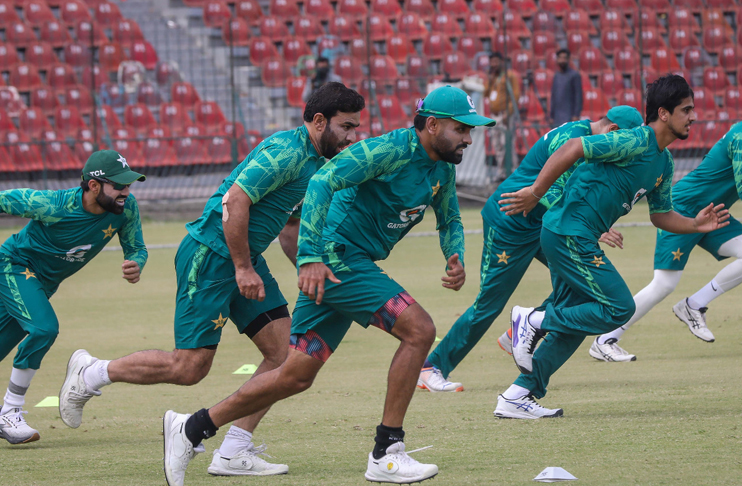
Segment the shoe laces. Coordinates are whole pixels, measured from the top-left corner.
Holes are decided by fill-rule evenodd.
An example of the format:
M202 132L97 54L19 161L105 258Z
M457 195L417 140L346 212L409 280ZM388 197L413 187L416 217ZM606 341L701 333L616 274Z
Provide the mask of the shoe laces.
M25 411L20 408L14 408L5 414L9 422L16 426L27 425L27 423L23 415L28 414L28 411Z
M403 451L391 454L395 457L400 464L412 465L421 464L417 460L409 456L410 454L434 447L432 445L427 446L410 451Z
M94 396L99 396L103 393L98 390L92 390L89 392L86 390L85 392L71 391L69 393L68 401L72 404L78 406L83 406Z
M533 354L536 346L539 340L543 337L544 333L537 329L533 327L530 323L526 322L526 325L531 328L526 336L526 341L528 352L529 354Z
M615 342L613 343L606 343L606 344L609 348L610 352L611 352L616 355L628 355L628 352L627 352L616 343Z
M264 460L257 456L260 455L270 458L274 458L265 452L268 446L264 443L259 446L252 445L250 448L246 449L247 453L254 456L260 460Z
M431 384L443 386L449 382L442 376L442 372L437 368L433 368L431 372L431 376L429 377L429 381L432 382Z

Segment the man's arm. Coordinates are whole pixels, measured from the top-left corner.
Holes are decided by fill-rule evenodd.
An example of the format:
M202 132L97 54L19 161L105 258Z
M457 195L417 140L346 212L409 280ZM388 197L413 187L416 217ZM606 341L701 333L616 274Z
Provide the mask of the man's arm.
M122 265L122 277L130 283L136 283L140 280L141 272L146 264L148 257L148 252L144 242L140 216L137 201L130 195L131 202L128 201L127 207L124 211L126 218L126 222L122 228L118 235L125 259Z
M300 217L291 216L279 235L279 242L285 255L286 255L295 267L297 263L297 247L300 222Z
M451 177L444 185L442 190L434 197L432 205L437 219L437 229L439 233L439 240L441 249L447 261L446 277L442 277L443 286L457 291L464 285L466 276L464 266L465 239L455 187L455 171L451 170Z
M46 223L52 224L61 220L66 213L65 208L65 203L74 201L58 201L58 194L53 191L41 191L30 189L12 189L14 190L0 191L0 213L4 213L16 216L32 219Z
M697 233L707 233L714 230L728 225L729 212L725 209L723 203L716 206L712 203L699 212L695 218L687 218L674 211L662 213L654 213L650 214L650 218L653 225L665 231L677 234Z

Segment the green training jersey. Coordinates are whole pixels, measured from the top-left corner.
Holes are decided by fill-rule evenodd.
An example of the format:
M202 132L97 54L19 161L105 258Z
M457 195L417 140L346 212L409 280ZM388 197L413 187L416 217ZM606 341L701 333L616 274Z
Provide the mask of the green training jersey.
M742 197L742 122L734 124L726 135L718 141L705 156L701 164L677 183L673 188L673 201L676 211L687 217L695 217L699 211L713 202L716 206L722 202L727 210Z
M674 165L669 149L659 150L654 131L651 127L642 126L629 130L620 130L601 135L594 135L581 138L586 163L580 165L566 183L563 197L543 216L543 227L557 234L568 236L578 236L598 238L605 232L622 216L628 213L642 197L647 196L650 213L670 212L673 208L671 190Z
M93 215L84 209L82 200L83 192L82 188L54 191L43 191L28 189L14 189L0 192L0 212L32 219L20 232L9 237L0 248L1 253L16 264L28 267L48 290L54 291L59 283L79 270L101 251L106 244L117 234L126 259L136 262L142 270L146 264L148 253L144 243L138 205L133 195L127 196L123 213L118 215L108 212Z
M301 203L305 195L309 180L325 162L325 158L319 155L312 144L305 125L293 130L278 132L261 142L231 173L208 201L200 218L185 226L192 237L225 258L231 258L224 235L222 223L222 198L235 183L251 198L248 230L248 240L252 258L262 253L278 235L292 215L299 216Z
M422 221L426 209L431 206L435 212L441 248L446 258L457 252L463 263L464 251L464 238L455 186L455 169L453 165L442 161L434 161L429 158L418 137L414 128L396 130L381 136L356 143L331 160L311 179L303 206L298 246L298 265L322 261L321 255L332 251L324 249L326 244L350 244L362 249L374 260L384 260L396 243L415 225Z
M524 231L533 232L537 239L540 233L531 230L540 230L544 213L561 197L566 182L577 167L583 163L584 159L579 160L553 184L535 208L525 217L520 214L509 216L500 211L499 201L503 193L515 192L533 184L548 158L567 141L573 138L592 135L589 119L568 122L550 131L538 140L531 148L518 167L497 189L489 198L481 213L484 219L491 225L505 226L521 233Z

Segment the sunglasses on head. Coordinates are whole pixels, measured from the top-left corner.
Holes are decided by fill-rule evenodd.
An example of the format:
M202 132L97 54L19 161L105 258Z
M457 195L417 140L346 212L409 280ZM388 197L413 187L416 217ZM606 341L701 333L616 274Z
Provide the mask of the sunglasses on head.
M445 116L447 117L454 116L453 114L427 109L423 110L423 105L424 99L418 99L416 110L418 113L422 110L428 113L435 115Z
M130 187L131 184L125 184L117 183L107 179L103 178L96 177L92 177L93 180L95 180L100 183L105 183L110 184L113 188L113 189L117 191L121 191L129 187Z

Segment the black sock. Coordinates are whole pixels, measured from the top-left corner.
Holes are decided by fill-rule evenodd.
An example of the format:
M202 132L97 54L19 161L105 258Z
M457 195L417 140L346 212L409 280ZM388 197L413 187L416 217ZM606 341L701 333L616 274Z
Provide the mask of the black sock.
M427 368L434 367L434 365L427 359L426 359L423 365L423 368Z
M203 439L207 439L215 435L218 429L209 416L207 409L201 409L190 417L185 424L185 433L188 440L192 443L194 447L201 443Z
M396 428L392 427L387 427L382 424L376 427L377 433L375 439L376 444L372 453L374 459L379 459L386 455L386 449L393 444L399 442L403 441L405 433L401 427Z

